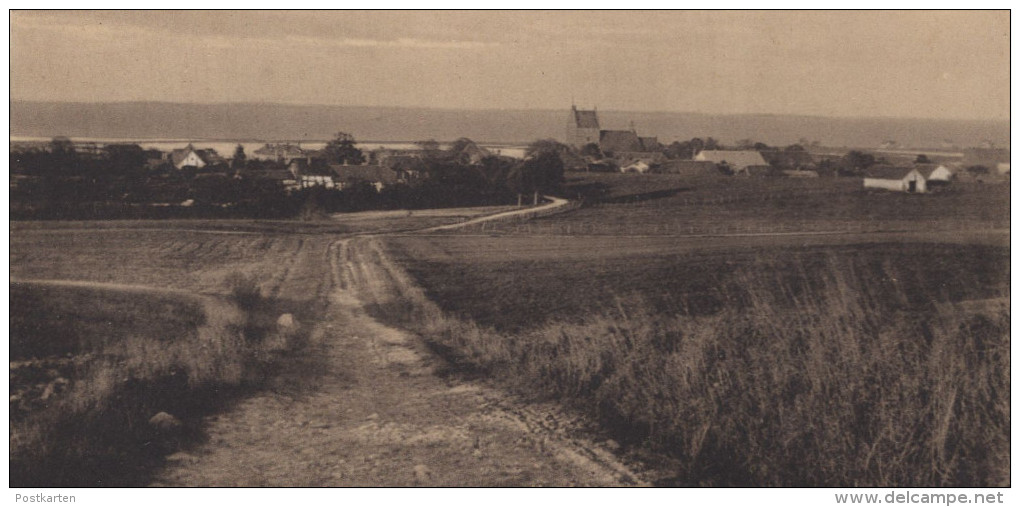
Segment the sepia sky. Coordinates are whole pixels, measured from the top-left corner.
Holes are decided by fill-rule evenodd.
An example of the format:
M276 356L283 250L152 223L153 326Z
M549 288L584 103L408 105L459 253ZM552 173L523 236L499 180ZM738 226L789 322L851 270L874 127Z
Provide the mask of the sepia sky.
M465 12L39 12L19 11L11 14L11 100L88 101L257 102L482 109L565 109L573 99L580 106L610 110L987 119L1009 119L1009 12Z

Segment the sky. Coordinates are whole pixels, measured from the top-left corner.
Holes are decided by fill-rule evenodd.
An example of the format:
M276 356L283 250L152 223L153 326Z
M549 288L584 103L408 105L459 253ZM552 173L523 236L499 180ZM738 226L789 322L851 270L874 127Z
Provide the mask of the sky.
M423 107L461 109L566 109L572 103L603 110L738 113L1007 120L1009 116L1009 13L1005 11L873 12L821 11L544 12L356 11L332 12L297 11L16 11L11 14L11 100L108 102L149 101L206 103L235 102Z

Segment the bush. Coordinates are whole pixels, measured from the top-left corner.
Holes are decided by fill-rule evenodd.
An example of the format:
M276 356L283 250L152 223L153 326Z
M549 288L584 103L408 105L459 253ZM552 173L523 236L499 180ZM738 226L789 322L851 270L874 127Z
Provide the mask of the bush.
M241 310L250 312L258 309L263 299L257 280L253 275L246 275L240 272L233 272L226 278L226 283L229 288L231 299Z

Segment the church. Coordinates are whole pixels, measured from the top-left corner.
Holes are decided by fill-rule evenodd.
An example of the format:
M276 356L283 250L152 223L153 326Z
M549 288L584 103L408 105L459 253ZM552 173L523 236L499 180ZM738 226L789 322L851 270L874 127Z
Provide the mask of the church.
M639 137L633 127L629 130L601 130L596 109L590 110L578 110L575 105L572 105L567 127L566 139L568 144L578 149L588 144L594 143L598 145L601 151L606 154L645 154L657 152L661 149L656 137Z

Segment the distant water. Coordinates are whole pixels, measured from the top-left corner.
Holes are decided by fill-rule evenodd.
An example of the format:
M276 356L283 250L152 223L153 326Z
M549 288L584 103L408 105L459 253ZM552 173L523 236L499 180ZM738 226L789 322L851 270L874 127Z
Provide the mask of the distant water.
M205 140L201 139L158 140L129 138L71 137L76 142L93 142L101 145L126 143L131 144L137 144L144 149L155 149L165 152L185 147L190 143L197 149L213 149L222 156L229 157L233 155L238 144L242 146L247 156L251 157L255 151L264 146L267 142L231 141ZM404 142L360 142L356 144L360 150L368 151L382 148L395 149L412 149L417 148L417 144ZM482 146L497 154L523 159L525 150L524 146L502 145L483 145ZM19 136L11 135L10 142L50 142L53 137L33 136ZM307 150L318 150L323 148L326 143L321 141L294 143Z
M409 142L428 139L450 141L464 136L479 142L519 144L542 138L564 139L569 112L566 107L561 111L512 111L446 110L411 108L315 106L256 104L93 103L11 102L11 135L49 138L58 134L76 138L175 140L197 139L245 142L254 145L263 140L302 141L310 145L330 139L338 131L347 132L362 140L377 142ZM1009 121L860 118L834 118L779 115L723 115L598 111L602 129L629 129L632 122L639 135L658 137L664 143L696 137L713 137L727 144L746 139L782 146L805 140L817 141L825 146L875 148L889 139L909 149L977 146L984 142L1009 147Z

